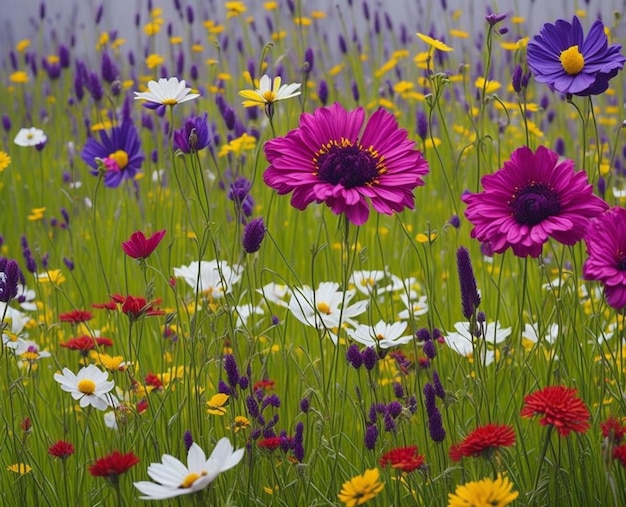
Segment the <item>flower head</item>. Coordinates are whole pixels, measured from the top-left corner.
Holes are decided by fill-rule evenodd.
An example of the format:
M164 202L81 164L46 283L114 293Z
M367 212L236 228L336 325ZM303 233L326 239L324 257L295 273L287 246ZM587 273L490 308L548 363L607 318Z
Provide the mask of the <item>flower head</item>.
M382 455L379 461L381 467L389 466L392 468L400 470L404 472L409 473L422 467L425 463L425 459L423 455L418 454L417 446L411 446L409 447L402 447L393 449Z
M90 474L95 477L103 477L111 480L115 480L120 475L127 471L139 462L139 458L132 452L125 454L123 454L116 450L110 454L98 459L92 464L88 468Z
M135 482L134 486L144 495L141 499L151 500L166 499L196 492L205 489L219 474L232 468L240 462L244 454L244 449L233 450L233 446L226 437L219 440L209 458L207 460L203 450L196 442L192 443L189 449L186 466L176 458L167 454L162 455L162 463L152 463L147 470L149 476L154 482L145 481Z
M257 252L260 248L265 236L266 230L263 218L259 217L252 220L245 226L242 239L242 245L245 252L249 254Z
M614 207L592 220L585 236L585 240L588 257L583 266L583 275L586 280L596 280L604 283L604 293L608 304L615 309L620 310L626 307L626 209L619 207Z
M463 457L470 457L483 456L488 458L492 456L494 452L501 447L506 447L514 445L515 441L515 433L513 427L509 425L492 424L489 424L478 427L469 434L459 443L453 446L450 451L450 456L453 461L457 461Z
M543 416L540 420L540 425L551 425L556 428L561 436L568 436L572 431L582 433L589 429L590 425L589 421L590 415L588 410L584 403L577 395L577 389L563 386L549 386L524 397L524 405L520 416L529 418L539 414Z
M395 116L381 108L375 112L364 125L364 108L347 111L338 103L328 107L318 108L313 114L303 113L300 119L300 126L285 136L269 140L265 146L265 154L270 164L263 176L265 183L282 194L292 193L291 204L302 211L312 202L325 203L336 214L344 214L354 225L361 225L367 221L369 214L368 199L376 211L390 215L407 207L413 210L414 204L413 188L423 185L422 176L428 172L428 165L405 130L399 128Z
M361 505L375 497L384 489L384 484L380 480L380 473L377 468L367 470L361 475L359 475L349 480L344 483L338 497L347 507L353 507Z
M192 88L187 88L184 80L180 81L175 76L168 79L162 78L157 82L152 80L148 82L149 91L145 92L134 92L135 96L135 100L145 100L152 103L168 106L172 106L195 99L201 95L196 93L190 93Z
M252 90L240 90L238 94L246 99L243 103L244 107L252 107L262 105L266 106L278 101L283 100L297 96L301 94L300 88L302 83L284 84L281 85L281 76L275 77L273 81L268 75L263 75L259 82L259 88Z
M497 479L488 478L478 481L470 482L466 484L457 486L455 492L448 495L449 499L448 507L476 507L481 506L505 507L515 500L519 496L518 492L512 490L513 486L509 479L498 474Z
M0 150L0 172L4 171L11 163L11 157L5 152Z
M590 220L604 211L609 206L593 194L593 187L589 184L585 171L575 172L572 160L559 161L558 154L541 145L535 152L524 146L514 151L502 168L493 174L482 176L483 192L464 195L462 199L468 205L464 213L474 226L470 236L490 245L492 251L500 253L511 247L516 256L523 257L529 256L538 257L541 253L543 245L551 237L564 245L572 245L583 238Z
M360 324L353 330L348 330L350 337L354 340L364 345L384 349L390 348L408 343L414 339L413 335L409 334L403 335L408 325L406 321L388 324L383 321L380 321L373 326L366 324Z
M119 126L114 126L109 134L104 130L100 131L100 142L91 136L87 141L81 153L81 157L92 169L91 174L97 176L101 170L104 170L104 182L107 187L115 188L125 179L132 180L136 175L144 159L138 134L133 122L127 119Z
M20 146L24 147L28 147L44 145L47 141L47 137L43 131L43 130L33 127L28 128L23 128L19 131L14 139L14 143Z
M75 450L74 445L68 442L60 440L49 446L48 451L49 455L58 458L62 459L66 459L73 454L74 454Z
M114 387L114 382L108 380L108 373L103 371L91 364L82 368L75 374L67 368L64 368L62 374L58 373L54 373L54 379L59 383L62 390L70 393L75 400L79 400L80 407L83 408L90 405L98 409L103 411L110 407L118 406L119 402L111 392Z
M432 48L446 52L450 52L454 49L450 47L443 42L424 34L418 32L416 35L424 42L428 44Z
M143 232L139 231L133 233L129 240L122 242L122 248L129 257L136 259L145 259L151 255L163 238L167 230L162 230L158 231L148 238L146 238Z
M210 143L209 128L207 120L207 114L206 112L201 116L196 116L186 119L182 128L174 131L174 144L175 148L186 154L197 152L207 147Z
M232 291L233 285L239 282L242 274L242 267L238 265L229 266L226 262L213 260L211 261L194 261L188 266L182 266L178 268L174 268L174 275L185 280L186 283L209 298L214 299L219 299Z
M557 92L583 96L601 94L608 88L608 83L623 66L626 59L621 53L621 45L609 45L604 25L600 19L593 23L587 36L584 36L582 26L578 18L574 17L571 23L561 19L552 24L546 23L541 30L528 44L527 49L528 64L538 82L546 83Z

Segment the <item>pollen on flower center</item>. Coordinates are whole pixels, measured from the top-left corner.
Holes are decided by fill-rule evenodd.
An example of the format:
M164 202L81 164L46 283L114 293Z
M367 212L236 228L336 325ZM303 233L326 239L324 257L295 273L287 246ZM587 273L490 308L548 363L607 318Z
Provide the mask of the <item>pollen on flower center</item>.
M331 309L329 304L325 302L318 302L317 304L317 308L319 312L324 314L329 315L331 314Z
M274 102L276 99L276 94L274 91L268 90L263 93L262 96L265 101L269 103Z
M203 472L200 474L193 472L192 472L185 477L183 481L178 488L183 489L188 488L192 486L194 482L204 475L206 475L206 472Z
M574 45L565 50L560 53L560 60L563 68L568 75L576 75L583 69L584 65L584 56L580 53L578 45Z
M365 149L357 142L353 142L343 138L341 141L331 140L317 151L313 160L316 169L315 173L320 180L336 185L340 184L347 189L376 183L376 177L387 171L383 163L383 157L372 147Z
M518 224L524 225L533 226L538 224L547 218L558 214L560 210L560 205L557 193L548 186L544 184L532 184L516 192L509 204L513 217Z
M114 162L119 170L124 169L128 164L129 158L127 153L123 150L117 150L111 154L106 158L110 161Z
M173 106L177 104L179 102L174 98L167 98L169 99L164 99L162 102L163 105L169 106Z
M619 271L626 271L626 255L620 250L619 249L616 256L618 260L616 267Z
M78 382L77 389L84 394L85 394L89 395L94 393L96 388L96 385L94 381L89 379L83 379Z

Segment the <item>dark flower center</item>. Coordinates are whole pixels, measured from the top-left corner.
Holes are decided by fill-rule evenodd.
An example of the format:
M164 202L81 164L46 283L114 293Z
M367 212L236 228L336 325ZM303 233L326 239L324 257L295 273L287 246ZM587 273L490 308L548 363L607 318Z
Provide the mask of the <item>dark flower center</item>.
M371 147L366 150L359 144L344 139L340 142L331 141L317 152L313 162L317 169L316 174L320 180L336 185L341 185L346 188L351 188L374 183L377 176L385 171L381 156Z
M616 267L618 270L622 271L626 271L626 255L620 250L617 255L618 261Z
M548 217L558 214L560 210L560 206L557 193L548 186L542 183L537 184L532 184L516 192L509 204L512 211L513 216L517 223L524 225L533 226L538 224Z

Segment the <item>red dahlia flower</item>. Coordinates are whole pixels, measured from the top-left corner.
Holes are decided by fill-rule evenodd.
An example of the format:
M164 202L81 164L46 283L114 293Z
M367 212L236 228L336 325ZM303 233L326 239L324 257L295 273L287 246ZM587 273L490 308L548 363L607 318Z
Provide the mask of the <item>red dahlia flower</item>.
M458 461L464 457L470 457L483 456L489 458L498 448L511 446L515 444L516 437L513 427L509 425L489 424L478 427L464 438L464 440L452 446L449 453L450 457L453 461Z
M72 455L75 451L73 444L65 441L59 440L53 444L48 448L48 452L51 456L62 459L65 459Z
M132 453L123 454L116 450L110 454L96 460L88 469L90 474L95 477L103 477L109 479L115 479L120 475L127 471L139 462L139 458Z
M422 467L425 462L425 456L418 454L417 446L411 446L409 447L404 447L396 448L382 455L379 461L381 467L389 466L407 473L413 472L413 471Z
M582 433L589 429L590 425L589 421L590 415L586 405L577 395L577 389L560 386L550 386L525 396L521 416L530 418L538 414L543 416L540 420L540 425L551 425L556 428L561 436L568 436L571 431Z
M285 136L269 140L265 146L265 155L270 164L263 176L264 182L282 195L292 192L291 204L302 211L312 202L325 203L336 214L344 214L354 225L362 225L367 221L369 214L368 200L376 211L390 215L405 208L414 209L413 189L424 184L421 177L429 172L428 165L413 141L408 138L407 131L399 128L394 115L382 109L375 111L364 125L364 109L360 107L352 111L346 111L339 103L328 107L318 108L313 114L303 113L300 119L300 126Z
M64 313L59 315L59 320L62 322L67 322L75 325L81 323L91 320L93 316L91 312L83 310L75 310L70 312Z

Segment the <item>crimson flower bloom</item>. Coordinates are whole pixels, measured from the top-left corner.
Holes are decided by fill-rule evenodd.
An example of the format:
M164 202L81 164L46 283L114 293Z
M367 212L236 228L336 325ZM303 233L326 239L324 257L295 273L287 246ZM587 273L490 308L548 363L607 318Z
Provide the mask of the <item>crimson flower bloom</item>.
M626 444L623 444L613 448L613 458L618 460L625 469L626 467Z
M76 451L72 443L60 440L53 444L48 448L48 452L51 456L62 459L66 459Z
M582 96L602 94L607 88L609 80L617 74L626 61L621 52L621 45L609 45L604 25L601 20L594 21L587 36L584 36L582 26L578 18L574 17L572 23L559 19L554 24L546 23L538 34L527 45L527 58L528 64L538 82L545 83L558 92Z
M85 322L90 320L94 317L91 312L84 310L75 310L70 312L64 313L59 315L59 321L64 322L70 323L74 325Z
M607 438L612 444L620 444L623 440L626 433L626 425L625 427L624 422L612 415L607 418L607 420L600 423L600 426L603 437Z
M402 447L393 449L382 455L379 462L382 468L388 465L392 468L398 469L404 472L409 473L421 468L425 462L425 456L418 454L417 446L412 446L408 447Z
M116 480L119 475L123 474L139 462L139 458L131 452L126 454L123 454L116 450L110 454L98 459L92 464L88 468L90 474L95 477L103 477L112 480Z
M428 165L405 130L399 128L394 115L382 109L373 113L363 128L365 113L363 107L347 112L339 103L328 107L318 108L313 114L303 113L300 119L300 126L283 137L272 139L265 144L265 155L270 164L263 176L264 182L282 195L292 192L291 204L302 211L312 202L325 203L336 214L344 214L355 225L365 224L369 215L368 199L376 211L390 215L405 208L414 209L413 189L424 184L421 177L429 172Z
M109 310L116 310L120 304L122 312L126 314L133 321L144 315L149 316L154 316L165 315L164 311L153 307L161 302L159 299L149 303L145 298L131 296L129 295L125 297L119 294L113 294L110 302L91 305L96 308L103 308Z
M258 447L273 451L281 446L281 437L268 437L260 440L257 444Z
M101 337L94 337L85 335L78 337L72 338L66 342L59 343L59 346L73 350L79 351L83 356L87 356L88 352L98 347L111 347L113 343L112 339Z
M467 205L465 215L474 226L471 236L490 246L493 252L502 253L510 247L517 257L538 257L541 253L543 245L551 237L564 245L573 245L583 238L591 219L601 214L608 206L604 201L592 194L593 190L584 171L575 172L573 160L559 161L559 155L543 146L539 146L535 152L525 146L514 151L501 169L494 173L482 177L483 192L463 195L462 199Z
M583 266L583 277L587 280L596 280L603 283L605 296L608 304L619 311L626 306L626 209L619 207L613 207L592 221L585 236L585 240L588 257Z
M472 457L481 456L489 458L501 447L506 447L514 445L516 439L513 427L509 425L492 424L488 424L479 427L474 430L461 441L450 448L449 455L452 461L458 461L464 457Z
M561 436L568 436L572 431L582 433L589 429L590 425L589 421L590 415L586 405L577 395L577 389L563 386L549 386L525 396L524 401L524 406L521 411L520 416L529 418L539 414L544 415L540 420L540 425L551 425L556 428Z
M124 241L121 245L123 250L130 257L136 259L145 259L151 255L163 238L167 230L162 230L155 233L147 239L142 231L138 231L133 233L128 241Z

